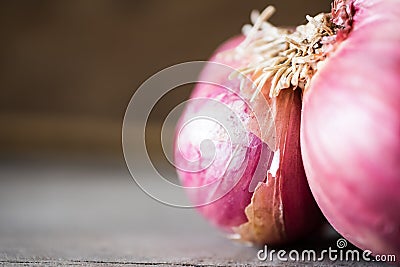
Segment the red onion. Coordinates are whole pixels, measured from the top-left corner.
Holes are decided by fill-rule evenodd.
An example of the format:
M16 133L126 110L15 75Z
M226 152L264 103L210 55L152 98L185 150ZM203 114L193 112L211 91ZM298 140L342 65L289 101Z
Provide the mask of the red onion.
M310 86L304 94L304 103L302 116L301 143L306 174L314 196L325 216L337 231L354 244L363 249L369 249L375 254L395 254L400 257L400 164L400 33L398 27L400 23L400 2L396 0L356 0L354 1L337 1L336 9L345 15L347 9L351 20L352 28L346 39L338 45L335 51L331 53L313 78Z
M295 239L305 235L315 228L321 221L320 213L311 195L305 175L300 152L300 123L301 97L299 91L288 91L273 99L266 98L272 111L266 114L265 98L261 95L252 102L247 101L254 95L251 85L240 89L241 79L229 79L232 69L217 72L209 65L203 71L200 80L213 76L213 80L220 80L221 86L202 83L197 84L188 103L177 127L175 142L175 163L183 186L187 187L189 196L200 212L214 224L243 241L259 244L276 244ZM210 60L234 67L245 66L248 62L247 56L236 58L229 53L222 52L236 47L243 41L243 37L237 37L221 46ZM240 137L243 141L234 140L237 133L226 133L223 127L229 125L234 129L242 129ZM204 119L204 113L212 117L216 121ZM227 107L228 111L223 111L217 104Z
M190 196L203 215L219 227L238 234L242 240L257 243L281 243L305 235L319 223L318 212L310 195L304 172L302 160L311 190L323 213L336 230L353 243L363 249L369 249L375 254L400 254L400 195L397 191L400 185L400 92L398 88L400 75L400 34L396 26L400 24L400 2L396 0L334 0L331 12L306 17L308 22L293 29L277 28L266 21L275 9L269 7L261 13L253 12L251 16L252 24L243 28L244 40L234 38L222 47L212 59L238 69L235 75L224 72L212 72L208 66L201 75L218 77L222 85L232 88L233 92L215 85L198 84L191 98L202 97L225 104L234 113L217 112L228 125L234 116L241 119L229 125L245 128L243 146L235 157L235 164L228 164L227 170L223 168L230 159L228 155L233 146L229 139L221 139L221 126L210 123L196 124L181 131L188 119L205 110L212 111L213 105L189 103L178 126L175 155L176 161L182 168L178 173L184 186L203 186L218 180L213 190L190 190ZM196 172L188 171L193 164L185 159L197 154L199 162L210 162L211 156L202 154L199 137L207 133L215 148L215 160L206 169ZM253 176L258 183L254 193L248 190L253 184ZM253 84L242 83L249 78ZM269 105L270 109L263 105L263 101Z

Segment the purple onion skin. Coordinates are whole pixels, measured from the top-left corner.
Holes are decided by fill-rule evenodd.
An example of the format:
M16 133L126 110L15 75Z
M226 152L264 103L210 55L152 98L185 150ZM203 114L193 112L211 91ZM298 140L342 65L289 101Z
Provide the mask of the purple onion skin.
M375 254L395 254L400 258L400 89L400 34L398 28L400 24L400 3L394 0L355 0L354 4L355 10L353 29L347 39L340 44L337 51L326 61L324 65L313 78L311 86L304 96L301 133L301 146L306 173L313 194L324 215L337 231L358 247L371 250Z
M238 157L244 159L241 165L236 166L232 166L223 174L232 151L230 142L217 142L215 153L217 157L211 166L199 172L187 172L177 169L178 174L183 186L188 187L197 187L205 185L217 180L221 178L221 187L231 187L237 180L237 184L226 194L220 198L216 196L225 192L217 188L220 192L215 193L211 189L206 192L201 190L197 191L191 191L189 196L194 205L206 203L208 199L219 198L219 199L207 205L201 205L198 209L205 217L215 225L228 232L232 232L232 227L237 226L247 221L244 210L250 203L253 192L249 190L252 177L260 160L267 163L270 155L265 158L260 158L262 147L268 149L266 145L256 136L248 131L248 147L237 152ZM220 86L202 83L197 84L190 98L195 98L204 97L208 99L214 99L221 103L225 104L231 109L243 116L243 120L248 120L251 115L247 107L240 108L240 104L244 103L234 92L239 92L239 80L226 81L230 73L226 72L217 74L221 79L221 84L227 85L233 92L230 91ZM220 132L219 126L210 123L209 128L188 127L179 140L178 136L174 139L179 143L180 151L175 145L175 159L181 169L187 169L191 167L185 165L186 161L182 157L182 153L187 155L200 154L200 147L193 144L191 136L196 134L197 131L210 132ZM205 108L199 103L193 102L187 106L177 126L177 136L182 126L182 122L186 121L186 114L190 113L191 117L198 110ZM228 41L219 48L215 54L231 49L237 46L243 39L241 36ZM238 66L237 62L224 59L213 56L210 61L227 64L232 67ZM215 75L215 73L209 73L207 67L202 71L202 76ZM202 157L199 161L207 161L211 159ZM220 137L216 135L209 138L216 140ZM236 177L242 172L245 172L240 177Z
M277 124L276 131L280 156L279 166L275 177L267 176L274 152L261 139L260 133L253 129L253 114L238 95L244 96L239 87L239 80L227 80L229 73L218 73L222 84L233 90L233 93L223 87L201 83L197 84L192 94L191 99L202 97L209 99L214 99L226 105L238 115L246 126L247 145L243 148L238 150L236 156L241 160L231 166L224 172L232 148L230 142L216 142L216 159L209 167L199 172L189 172L180 169L190 169L190 164L183 158L200 156L200 146L195 140L195 136L200 132L216 133L209 138L218 141L220 129L215 125L203 125L188 127L180 133L184 123L189 117L206 108L200 103L195 102L187 104L176 129L175 144L175 164L178 165L177 172L183 186L188 187L196 187L206 185L219 179L217 186L207 190L188 190L189 199L196 205L205 203L208 199L223 196L212 203L197 207L200 213L217 227L226 231L240 233L244 240L257 244L282 244L305 236L321 224L322 218L319 210L310 192L302 163L300 151L300 136L301 91L286 90L280 97L272 100L266 97L267 101L278 112L275 119ZM245 65L243 61L238 62L228 57L217 57L220 52L234 48L242 41L244 37L237 37L229 40L219 48L210 60L228 65L235 68ZM251 202L253 207L254 218L258 218L256 222L248 222L245 212ZM262 182L262 192L254 203L251 201L257 182ZM206 67L201 76L216 75ZM262 121L261 131L272 122ZM223 195L225 188L230 187L234 186L227 194ZM203 155L199 161L208 161L207 155ZM256 104L252 108L259 109L263 107Z
M320 224L323 220L320 212L311 193L307 180L301 156L300 139L299 135L300 131L301 117L301 90L296 90L293 92L289 91L281 93L293 94L291 101L291 107L289 110L289 115L290 119L287 127L287 135L285 139L285 149L280 168L280 175L282 178L282 202L284 205L284 218L286 235L293 240L300 238L308 234Z

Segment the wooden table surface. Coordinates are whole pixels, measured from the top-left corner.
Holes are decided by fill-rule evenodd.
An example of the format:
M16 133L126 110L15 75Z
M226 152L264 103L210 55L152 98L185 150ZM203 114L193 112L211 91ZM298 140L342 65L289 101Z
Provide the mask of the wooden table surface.
M75 162L49 161L35 162L7 160L0 164L0 265L14 266L39 265L51 266L70 265L84 266L88 265L189 266L291 266L296 265L307 266L308 262L262 262L257 259L257 248L248 247L232 242L208 225L194 210L169 207L153 200L140 190L122 164ZM331 232L328 236L294 246L298 248L312 248L325 249L330 246L335 247L338 236ZM334 263L327 260L312 265L325 266L335 265L344 266L378 266L378 264L349 262Z

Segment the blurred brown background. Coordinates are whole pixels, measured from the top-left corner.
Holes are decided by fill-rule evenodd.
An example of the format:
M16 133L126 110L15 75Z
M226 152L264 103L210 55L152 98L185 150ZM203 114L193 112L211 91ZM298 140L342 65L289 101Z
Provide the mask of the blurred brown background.
M251 9L262 9L271 4L277 8L277 12L270 21L279 25L293 25L305 22L305 15L330 10L329 1L305 0L301 1L279 0L272 1L258 0L247 1L213 0L192 1L184 0L126 0L112 1L100 0L44 1L0 1L0 120L0 144L2 156L50 153L58 155L69 154L107 155L121 157L121 127L125 109L136 88L154 73L170 65L186 61L206 59L219 44L228 38L239 33L242 25L248 22ZM154 123L162 120L173 102L188 97L188 89L175 94L157 106L152 119Z

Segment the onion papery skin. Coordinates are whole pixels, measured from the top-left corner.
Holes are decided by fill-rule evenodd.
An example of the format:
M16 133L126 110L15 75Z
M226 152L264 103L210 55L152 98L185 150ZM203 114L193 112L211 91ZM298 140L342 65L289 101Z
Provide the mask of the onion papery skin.
M176 128L174 162L178 166L177 172L183 187L200 187L222 178L221 188L230 187L232 183L238 181L235 187L221 198L207 205L202 205L210 199L214 200L220 197L213 194L218 194L218 188L209 191L199 190L187 191L192 204L196 205L199 212L213 224L227 232L232 232L231 228L246 222L245 209L250 202L253 193L248 190L256 166L260 158L262 141L253 134L248 133L248 147L237 151L238 157L244 159L242 165L232 167L223 173L232 151L232 145L228 142L218 142L215 146L215 160L209 167L199 172L184 171L189 168L185 155L201 155L198 161L207 161L211 159L201 154L201 144L196 142L196 134L205 132L208 139L215 141L220 139L219 134L223 131L217 124L211 123L184 126L187 121L192 117L200 116L203 109L207 107L201 102L191 102L185 105L185 109ZM229 87L232 91L228 90L221 86L203 83L197 83L189 99L204 98L216 101L226 105L236 113L240 113L245 121L250 118L250 114L246 108L241 109L242 100L234 93L239 91L239 81L228 81L229 71L216 74L206 66L201 73L201 77L206 77L211 75L221 77L220 83ZM239 63L234 60L222 60L216 56L222 52L232 49L242 42L242 37L230 39L220 47L210 61L221 63L236 67ZM243 177L237 177L236 173L244 170ZM251 164L245 165L252 158ZM269 157L263 159L266 163ZM219 80L215 76L213 80Z
M357 0L348 2L354 6L353 28L346 40L338 44L336 51L328 57L313 78L309 88L304 92L301 128L301 146L304 165L311 190L324 215L337 231L359 248L371 250L373 254L395 254L400 258L400 78L400 0Z
M185 155L202 155L197 136L202 132L213 133L207 137L214 141L219 140L221 130L217 125L207 124L200 124L181 130L190 117L207 108L200 103L195 102L187 104L176 129L174 157L178 175L183 186L191 188L200 187L216 180L220 179L219 187L206 191L187 190L189 197L194 205L202 204L196 208L211 223L228 233L236 233L240 240L258 245L269 244L280 244L292 241L305 236L322 223L321 214L310 192L302 163L300 148L300 131L301 91L288 90L278 97L270 99L267 92L259 95L275 111L272 117L261 117L259 129L254 121L254 110L266 115L265 107L257 99L249 110L240 98L250 100L254 90L252 87L240 88L240 79L228 79L229 73L214 73L206 66L200 76L217 75L213 80L220 79L221 84L233 89L233 93L221 86L199 83L195 87L190 99L201 98L216 100L226 105L240 117L246 128L247 145L237 151L237 157L242 159L233 164L221 175L221 171L225 168L231 148L229 142L215 142L215 160L208 168L198 172L185 171L186 166ZM223 52L235 48L243 41L243 37L235 37L223 44L209 61L222 63L237 69L247 64L245 57L237 59ZM203 205L207 199L211 199L223 189L235 182L239 178L238 182L227 194L209 204ZM277 139L273 150L269 145L271 138ZM274 175L270 173L273 159L275 159ZM273 125L276 136L272 137L269 132ZM209 159L200 157L200 161ZM242 173L241 177L236 177L238 173Z

